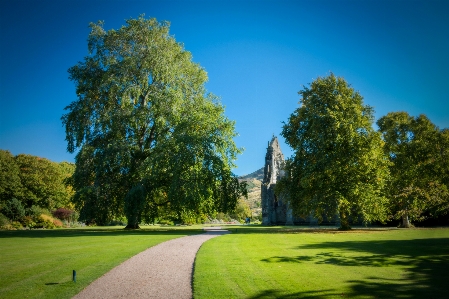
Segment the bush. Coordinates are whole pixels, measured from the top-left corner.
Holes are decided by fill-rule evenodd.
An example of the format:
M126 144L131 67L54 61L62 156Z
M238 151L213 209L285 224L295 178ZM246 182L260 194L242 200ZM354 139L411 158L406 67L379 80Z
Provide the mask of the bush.
M4 215L1 212L0 215L0 229L7 229L7 228L10 224L10 222L8 218Z
M21 223L17 221L14 221L12 222L11 223L12 228L16 229L16 230L24 228L23 227Z
M62 227L63 225L63 223L58 219L56 219L50 216L45 214L41 214L38 218L38 221L36 221L35 228L40 228L53 229L57 227Z
M63 225L62 221L56 218L53 218L52 220L53 224L57 227L62 227Z
M128 225L124 222L120 220L113 220L106 225L111 226L125 226Z
M174 222L169 220L163 219L159 220L158 219L158 224L165 225L174 225Z
M42 214L50 216L52 214L46 209L42 208L38 206L33 205L32 207L27 210L27 215L31 217L35 221L37 221Z
M15 198L11 198L13 199L7 201L5 205L2 209L2 213L11 220L14 221L18 221L22 219L25 215L25 210L21 202Z
M52 215L57 218L61 220L66 220L66 221L70 220L73 215L75 214L75 211L69 209L63 208L58 208L58 209L52 212Z
M31 216L27 216L23 217L21 222L24 227L33 228L35 225L36 224Z

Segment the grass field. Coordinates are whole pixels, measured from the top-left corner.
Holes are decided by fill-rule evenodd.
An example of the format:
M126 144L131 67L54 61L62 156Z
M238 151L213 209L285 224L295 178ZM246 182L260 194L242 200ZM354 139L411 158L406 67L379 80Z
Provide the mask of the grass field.
M212 298L425 298L449 298L449 229L371 230L340 232L333 230L315 230L300 228L284 228L253 226L228 227L233 233L213 239L203 244L196 258L194 278L194 295L195 299ZM201 233L201 227L146 229L135 231L127 231L120 227L98 228L21 231L0 231L0 298L70 298L98 277L130 257L148 248L166 240L191 234ZM77 283L72 282L72 270L77 270Z
M125 230L121 227L97 228L18 231L0 231L0 298L71 298L94 280L125 260L144 250L161 242L186 235L200 233L200 229L193 229L171 228L155 230L147 229L132 231ZM72 270L77 270L77 283L72 282Z
M317 231L302 229L290 229L237 227L232 229L233 234L210 240L202 246L197 256L194 277L194 299L213 298L379 298L449 298L449 229L432 229L390 230L379 231L369 230L354 231L345 233L336 231Z

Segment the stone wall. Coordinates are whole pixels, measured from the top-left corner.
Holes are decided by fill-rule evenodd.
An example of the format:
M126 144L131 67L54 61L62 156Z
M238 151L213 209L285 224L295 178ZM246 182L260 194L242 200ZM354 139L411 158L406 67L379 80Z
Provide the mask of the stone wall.
M288 202L285 202L282 198L275 195L274 190L276 183L284 174L283 170L284 160L285 162L284 156L280 148L277 137L273 136L272 140L268 143L267 152L265 157L264 176L261 188L262 214L262 225L293 225L292 213L288 206Z

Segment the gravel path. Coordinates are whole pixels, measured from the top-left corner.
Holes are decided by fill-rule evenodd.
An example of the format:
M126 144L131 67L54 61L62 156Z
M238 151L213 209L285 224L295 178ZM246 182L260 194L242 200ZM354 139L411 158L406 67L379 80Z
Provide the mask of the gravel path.
M175 299L192 298L192 286L193 266L196 254L199 249L204 242L212 238L228 233L229 232L216 227L203 234L182 237L161 243L142 252L124 262L96 280L73 298L77 299L86 298L171 298Z

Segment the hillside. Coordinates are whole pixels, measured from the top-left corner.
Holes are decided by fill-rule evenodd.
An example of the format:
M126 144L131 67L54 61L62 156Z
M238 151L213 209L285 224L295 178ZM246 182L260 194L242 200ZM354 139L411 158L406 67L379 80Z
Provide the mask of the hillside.
M246 201L251 209L253 217L257 217L257 216L261 215L261 186L263 178L264 172L264 167L252 173L244 176L239 177L239 181L247 181L248 198Z
M239 178L240 180L244 180L255 179L261 181L263 181L264 172L264 168L262 167L254 172L247 175L241 176Z

